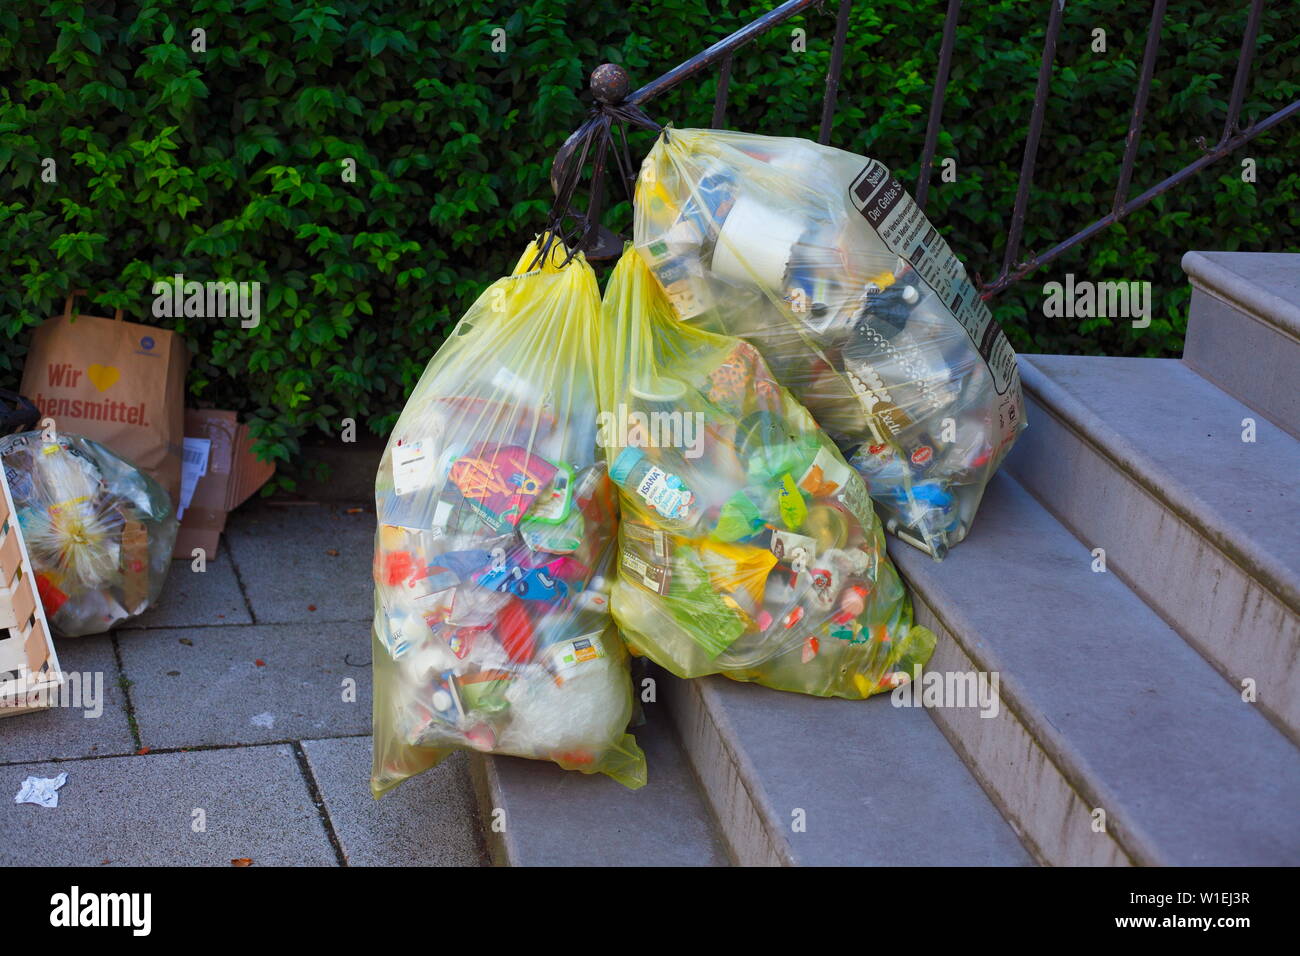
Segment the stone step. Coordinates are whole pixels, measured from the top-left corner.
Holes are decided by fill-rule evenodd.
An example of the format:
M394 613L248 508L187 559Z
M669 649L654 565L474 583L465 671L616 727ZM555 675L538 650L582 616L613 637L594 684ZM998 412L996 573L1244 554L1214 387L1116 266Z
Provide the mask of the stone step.
M930 713L1039 858L1055 865L1297 865L1300 857L1300 752L1259 710L1227 689L1213 668L1113 572L1094 573L1091 545L1080 541L1007 473L991 481L971 535L941 563L894 541L890 553L911 587L917 618L940 636L932 671L998 674L1001 710L990 720L971 709L931 706ZM1046 413L1038 411L1024 437L1045 430Z
M1254 680L1260 707L1296 741L1300 735L1300 570L1300 534L1296 533L1296 511L1300 501L1300 442L1177 360L1033 355L1020 357L1030 424L1004 466L1091 549L1103 548L1107 567L1164 617L1240 691L1243 680ZM1253 423L1254 441L1243 441L1247 418Z
M1181 264L1193 287L1183 358L1196 371L1300 438L1300 253L1190 252L1185 255Z
M483 834L493 863L504 866L726 866L730 861L715 823L661 705L646 705L646 724L632 729L648 760L648 784L633 792L607 777L568 771L546 761L474 754L471 765ZM504 810L504 832L494 829L495 810Z
M935 725L921 709L893 707L888 694L863 701L818 698L781 692L720 677L683 681L660 671L659 685L691 762L711 804L734 860L741 865L1032 865L1034 861Z

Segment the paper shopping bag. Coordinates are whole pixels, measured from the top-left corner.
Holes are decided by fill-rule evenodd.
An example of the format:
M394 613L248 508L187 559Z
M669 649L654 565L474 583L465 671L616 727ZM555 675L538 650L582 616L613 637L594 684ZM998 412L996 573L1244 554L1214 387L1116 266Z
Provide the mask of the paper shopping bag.
M174 504L179 498L184 431L184 388L189 356L182 337L170 330L123 321L120 308L113 319L75 312L75 299L85 291L79 289L68 296L63 314L47 320L35 330L25 365L20 392L33 398L43 416L54 418L57 432L81 434L101 443L155 479L169 493Z

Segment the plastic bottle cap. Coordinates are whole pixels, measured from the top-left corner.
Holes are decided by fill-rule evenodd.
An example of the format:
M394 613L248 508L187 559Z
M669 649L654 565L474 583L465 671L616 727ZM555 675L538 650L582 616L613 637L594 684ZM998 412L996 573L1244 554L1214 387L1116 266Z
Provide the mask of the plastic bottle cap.
M645 455L639 448L625 447L620 453L610 468L610 479L618 484L623 484L636 466Z
M686 393L686 385L678 379L660 376L650 382L630 384L629 391L634 397L646 401L654 401L659 402L676 400L682 398Z

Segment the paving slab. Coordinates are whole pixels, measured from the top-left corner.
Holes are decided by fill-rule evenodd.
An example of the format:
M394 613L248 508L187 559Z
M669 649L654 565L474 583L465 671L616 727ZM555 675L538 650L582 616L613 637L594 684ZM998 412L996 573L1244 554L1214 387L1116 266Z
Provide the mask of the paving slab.
M7 766L0 769L0 835L0 866L198 865L230 866L233 859L250 858L254 865L335 865L338 861L290 745L282 745ZM12 802L26 776L52 777L67 772L55 809Z
M132 701L143 744L154 749L256 743L369 733L370 727L370 638L367 624L337 622L333 623L146 630L124 633L120 642L124 672L132 684ZM355 680L355 702L343 701L344 680Z
M279 623L303 621L368 621L374 613L371 570L375 527L374 504L355 510L341 505L278 503L272 501L243 508L231 515L227 527L227 544L257 623Z
M469 771L469 760L464 752L454 754L434 768L407 781L376 802L369 792L372 746L370 736L304 741L310 770L348 864L366 866L479 866L487 864Z
M104 636L56 639L56 650L69 687L61 699L66 705L0 719L0 763L134 753L136 747L130 728L111 637Z
M244 624L253 623L239 585L228 550L222 549L215 558L208 559L203 572L194 572L192 560L173 561L158 603L132 622L132 627L163 627Z
M646 722L631 729L647 757L648 783L635 792L603 775L567 771L548 761L474 754L474 768L481 820L492 820L494 810L504 810L505 832L483 831L495 864L517 866L725 866L728 862L727 851L661 703L645 705Z

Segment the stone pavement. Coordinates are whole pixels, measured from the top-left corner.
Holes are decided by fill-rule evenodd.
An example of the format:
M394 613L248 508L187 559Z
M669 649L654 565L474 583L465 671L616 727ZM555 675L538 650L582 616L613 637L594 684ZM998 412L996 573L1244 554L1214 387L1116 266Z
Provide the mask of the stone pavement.
M185 561L174 562L158 607L110 636L60 639L57 648L63 670L103 680L102 707L62 708L0 719L0 865L225 865L244 857L256 864L337 865L484 865L486 858L464 753L376 800L370 798L370 569L374 508L270 500L251 503L232 515L219 555L199 574ZM51 777L67 772L57 809L12 802L27 775Z

